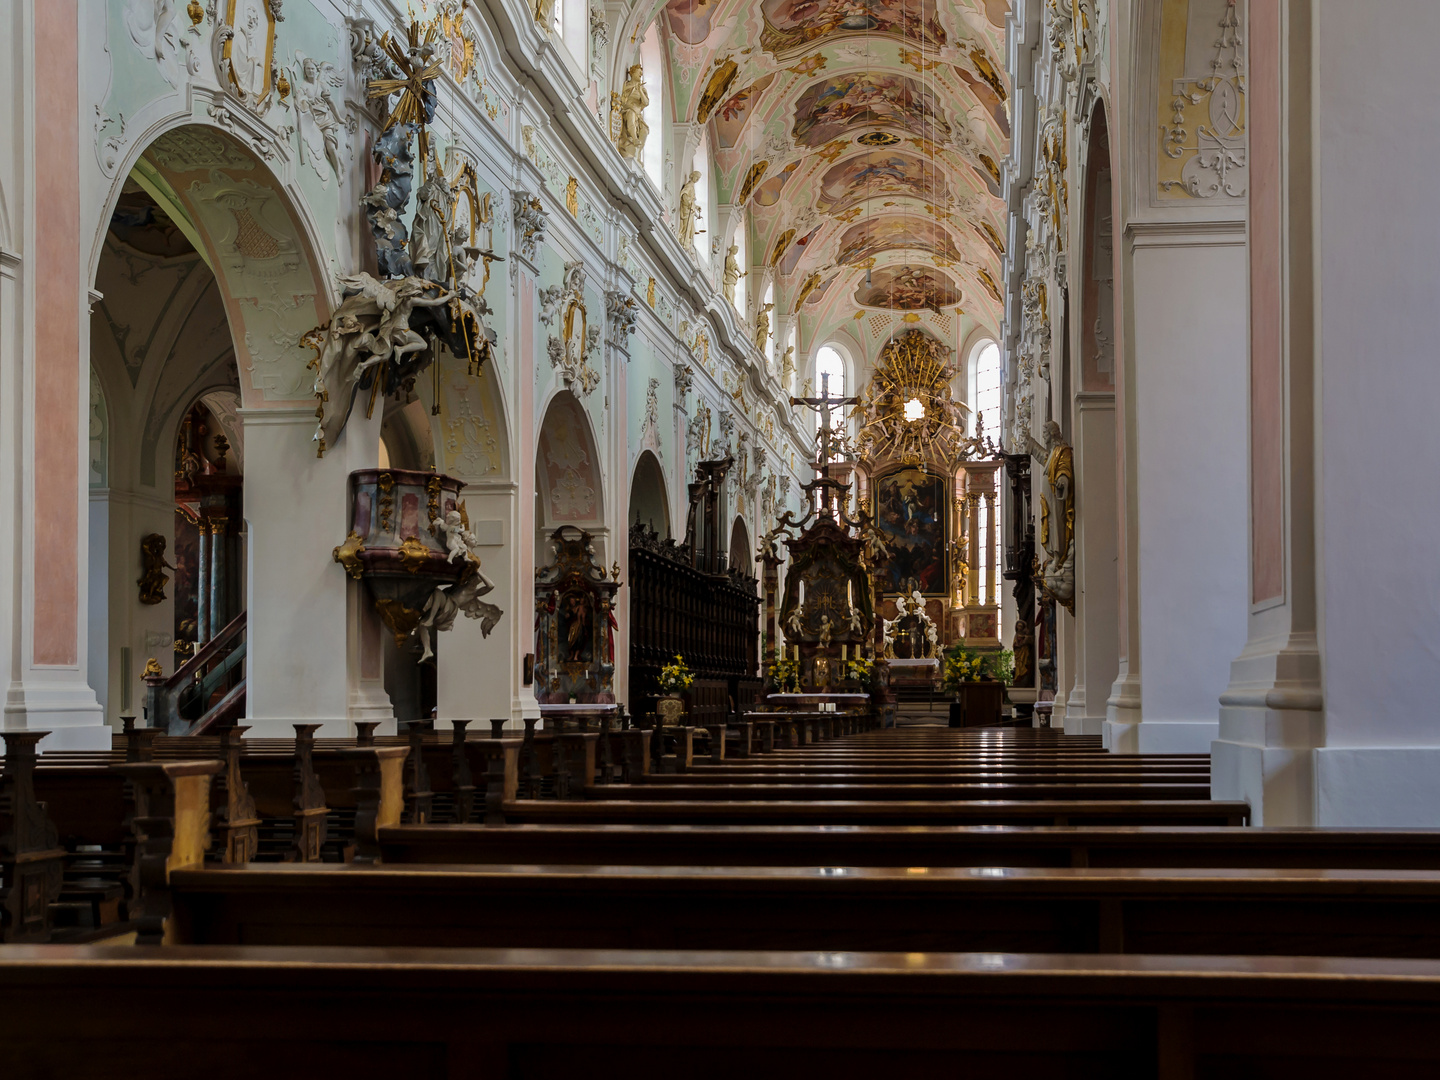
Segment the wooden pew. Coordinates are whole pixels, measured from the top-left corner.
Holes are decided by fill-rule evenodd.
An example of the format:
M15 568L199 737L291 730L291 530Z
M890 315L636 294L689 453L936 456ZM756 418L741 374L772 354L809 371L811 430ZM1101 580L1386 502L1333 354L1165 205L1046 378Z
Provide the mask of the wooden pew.
M1440 871L1440 830L1187 827L848 826L819 828L799 826L571 825L516 825L498 829L472 826L393 827L381 830L379 840L385 863L469 864L506 863L633 865L875 866L1140 867L1419 869Z
M1440 964L1431 961L953 954L610 952L551 950L383 950L13 947L0 954L0 1067L17 1076L115 1075L177 1080L201 1073L210 1080L307 1075L386 1080L401 1076L589 1077L634 1080L825 1077L829 1080L993 1074L1023 1080L1069 1076L1171 1080L1235 1076L1408 1079L1440 1072ZM144 1020L114 1002L144 1001Z
M1087 780L1065 783L1031 780L985 781L926 784L906 782L850 783L825 779L789 784L740 782L696 785L654 777L643 785L597 785L583 790L588 800L656 803L706 801L743 802L774 801L798 802L816 800L938 802L985 799L1079 801L1090 800L1206 800L1210 793L1209 783Z
M247 867L193 868L170 873L174 939L179 943L436 947L812 949L912 952L937 951L1375 956L1440 958L1440 871L1029 868L703 867L491 866L469 867L255 864Z
M1244 825L1249 817L1248 803L1211 800L1033 800L979 799L944 802L823 800L805 801L723 801L707 800L651 802L639 801L507 801L502 808L507 824L651 825L656 824L707 825L999 825Z

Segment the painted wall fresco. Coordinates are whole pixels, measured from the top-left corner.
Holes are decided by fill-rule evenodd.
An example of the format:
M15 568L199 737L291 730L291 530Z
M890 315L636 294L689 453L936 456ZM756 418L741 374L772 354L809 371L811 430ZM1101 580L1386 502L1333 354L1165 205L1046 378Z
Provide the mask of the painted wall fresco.
M990 84L980 79L962 67L956 65L955 70L961 79L996 122L1000 130L1006 138L1010 138L1011 130L1008 109Z
M868 286L862 281L855 295L856 302L862 306L911 311L926 309L939 313L941 309L958 304L961 298L959 289L948 275L940 271L921 266L900 266L871 271L871 282Z
M937 18L935 4L926 0L764 0L761 7L764 22L760 46L782 60L822 39L831 39L852 35L884 34L897 36L916 43L928 50L938 49L947 43L947 37Z
M761 206L770 206L776 204L779 200L782 188L799 167L800 161L792 161L786 165L780 173L761 184L756 193L755 202Z
M930 475L920 469L905 469L879 478L874 485L874 513L889 552L887 557L877 569L876 579L880 592L895 593L917 588L923 593L936 593L946 590L945 549L946 482L942 477Z
M841 211L861 200L892 196L913 196L938 204L949 200L950 193L938 166L915 156L883 151L872 151L841 162L827 171L821 179L816 204L817 209L825 213Z
M708 38L712 28L713 17L718 13L719 3L715 0L671 0L665 9L670 31L682 42L691 45L699 44Z
M915 135L941 139L950 137L951 129L941 114L935 96L917 81L899 75L883 73L854 72L818 81L808 88L795 103L793 136L798 144L816 148L838 137L851 134L857 125L880 125L900 128Z
M728 149L736 145L756 103L765 89L769 87L776 77L772 72L758 79L729 97L713 115L715 134L720 146Z
M817 226L804 236L790 243L788 247L776 264L779 271L782 275L788 275L792 273L808 247L814 243L823 226Z
M862 221L846 231L841 238L836 259L839 263L854 265L887 250L900 249L923 252L954 262L961 262L961 257L950 234L939 223L917 217L901 215L890 215L874 219Z

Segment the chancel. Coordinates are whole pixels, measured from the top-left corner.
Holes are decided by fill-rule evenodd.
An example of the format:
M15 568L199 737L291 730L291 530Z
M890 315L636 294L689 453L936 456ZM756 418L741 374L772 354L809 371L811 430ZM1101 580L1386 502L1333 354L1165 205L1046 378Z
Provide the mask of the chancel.
M1434 0L489 0L0 0L0 401L0 1069L13 1076L800 1076L1410 1077L1440 1074L1440 771L1435 364L1433 53L1440 15Z

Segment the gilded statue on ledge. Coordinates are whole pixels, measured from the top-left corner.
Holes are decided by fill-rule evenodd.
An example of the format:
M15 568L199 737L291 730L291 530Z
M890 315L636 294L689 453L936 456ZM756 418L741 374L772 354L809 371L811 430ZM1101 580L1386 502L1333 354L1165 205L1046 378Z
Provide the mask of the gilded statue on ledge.
M649 97L644 85L643 67L637 63L628 68L625 82L618 98L617 106L620 111L620 124L616 145L622 158L639 161L649 132L649 127L643 118L644 109L649 105Z
M734 305L737 286L740 279L747 276L747 272L742 272L739 267L737 256L739 249L738 245L731 243L724 261L722 282L724 294L729 302Z

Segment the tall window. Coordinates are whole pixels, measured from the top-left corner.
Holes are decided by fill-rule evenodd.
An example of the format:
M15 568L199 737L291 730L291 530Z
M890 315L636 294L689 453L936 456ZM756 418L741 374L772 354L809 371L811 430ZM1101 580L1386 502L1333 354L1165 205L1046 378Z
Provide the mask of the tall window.
M983 420L983 431L993 440L999 440L1002 416L1000 353L996 343L988 340L975 351L973 406L978 420ZM993 567L994 587L984 600L997 606L1002 605L1003 535L1003 515L1000 510L1003 488L1003 483L995 501L995 545L993 550L982 550L980 554L979 582L983 585L989 576L986 571ZM982 537L988 523L988 510L982 503L981 512Z
M997 343L990 341L981 346L976 357L975 370L975 393L972 400L977 417L983 417L984 431L993 439L998 439L1001 426L1001 382L1000 355Z
M817 397L827 389L831 397L846 397L846 379L844 358L831 346L823 346L817 353L814 368L813 390ZM844 407L836 407L832 410L831 425L834 430L842 432L846 430ZM817 436L821 425L821 413L817 410L816 417ZM839 461L839 455L832 453L832 461Z
M695 250L703 265L709 265L711 248L710 203L709 189L710 171L708 139L703 137L693 159L692 170L701 173L695 189L697 206L700 212L696 223Z
M643 118L649 129L643 150L643 164L645 171L658 190L664 191L663 165L664 117L663 101L664 91L664 51L660 30L660 20L656 19L650 26L642 40L640 54L648 103L643 112Z

